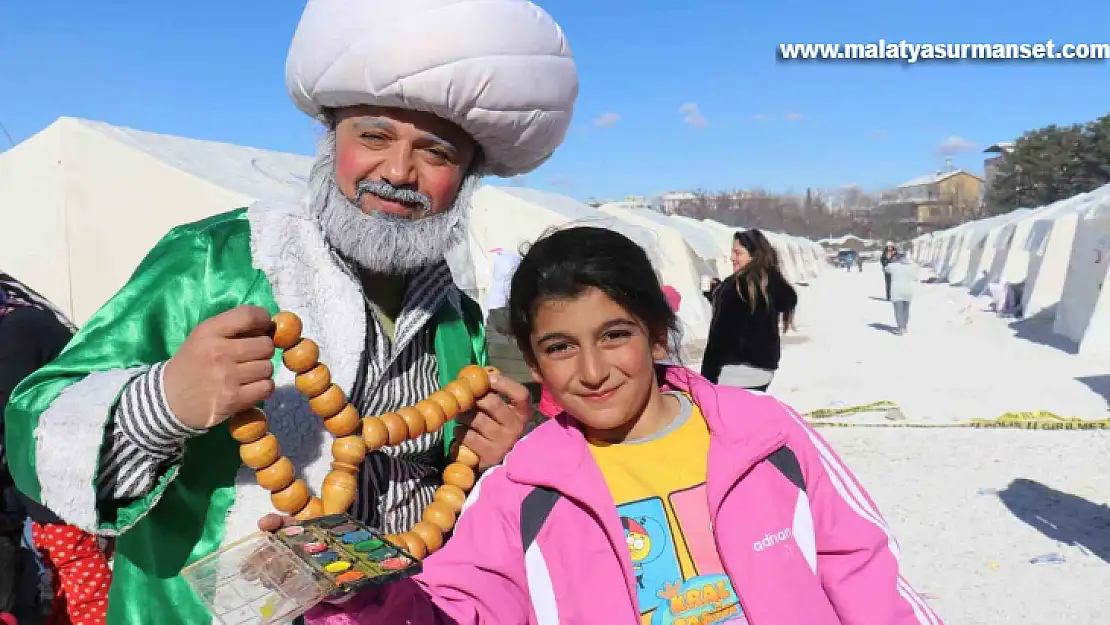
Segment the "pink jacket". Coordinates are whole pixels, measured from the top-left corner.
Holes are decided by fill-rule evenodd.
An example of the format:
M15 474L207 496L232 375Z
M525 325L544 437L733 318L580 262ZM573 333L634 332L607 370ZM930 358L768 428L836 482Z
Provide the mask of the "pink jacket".
M711 434L707 487L712 522L720 556L750 625L942 625L942 621L899 573L897 543L873 501L831 448L799 415L770 396L712 384L689 370L670 366L664 387L689 391L707 419ZM470 496L451 539L442 550L427 558L423 574L366 592L341 605L322 605L306 615L313 625L383 624L440 625L640 625L636 583L624 533L613 499L579 429L562 416L547 421L519 442L501 465L486 472ZM520 520L522 500L539 485L562 493L530 547L524 550ZM804 480L804 491L764 459L784 445L795 454Z

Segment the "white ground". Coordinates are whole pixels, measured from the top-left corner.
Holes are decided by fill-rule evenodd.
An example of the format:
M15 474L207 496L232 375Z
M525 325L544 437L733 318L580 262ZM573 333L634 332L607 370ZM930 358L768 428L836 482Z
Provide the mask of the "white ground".
M905 575L949 625L1028 624L1106 625L1110 619L1110 431L1044 431L894 428L824 428L819 431L831 441L872 494L899 538ZM787 337L782 364L770 391L802 411L888 400L898 403L908 422L937 424L1000 416L1003 412L1047 410L1060 415L1094 419L1106 418L1110 381L1110 363L1081 358L1059 348L1016 337L1011 320L997 318L961 288L921 283L912 306L909 335L896 336L871 324L894 325L890 303L882 301L883 281L877 264L868 263L863 273L830 270L808 287L798 288L802 309L799 334ZM1054 553L1064 556L1064 563L1032 564L1029 559ZM888 423L880 413L851 418L855 422ZM1038 335L1038 329L1021 328L1021 334ZM1039 341L1055 342L1042 331Z

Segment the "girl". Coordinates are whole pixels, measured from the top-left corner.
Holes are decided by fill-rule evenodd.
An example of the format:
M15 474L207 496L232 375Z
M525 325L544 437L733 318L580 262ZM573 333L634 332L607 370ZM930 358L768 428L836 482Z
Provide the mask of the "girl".
M714 298L713 311L701 372L711 382L766 392L779 365L781 349L778 321L781 314L783 332L791 327L797 300L796 292L783 276L778 254L763 234L755 229L734 234L732 261L735 273L723 282Z
M713 385L687 369L657 364L675 320L644 251L622 235L603 228L581 227L559 231L537 242L522 260L511 284L510 309L513 332L537 380L545 384L565 411L523 438L502 464L486 472L470 496L447 545L424 561L422 574L364 592L339 605L323 604L308 614L310 623L328 625L407 623L419 625L494 625L706 623L777 625L938 625L942 623L900 575L895 542L871 499L828 446L800 416L771 397Z

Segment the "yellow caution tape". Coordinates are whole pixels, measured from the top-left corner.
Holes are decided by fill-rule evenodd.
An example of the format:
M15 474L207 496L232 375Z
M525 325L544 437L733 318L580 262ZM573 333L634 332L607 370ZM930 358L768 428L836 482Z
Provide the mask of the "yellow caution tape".
M827 421L828 418L871 412L884 411L898 408L897 403L884 400L869 404L847 407L818 409L805 414L806 419L814 426L821 427L907 428L994 428L1044 430L1077 430L1110 429L1110 419L1086 420L1074 417L1066 417L1047 411L1017 412L1008 412L994 419L973 419L964 422L948 423L905 423L901 422L879 423L858 423Z

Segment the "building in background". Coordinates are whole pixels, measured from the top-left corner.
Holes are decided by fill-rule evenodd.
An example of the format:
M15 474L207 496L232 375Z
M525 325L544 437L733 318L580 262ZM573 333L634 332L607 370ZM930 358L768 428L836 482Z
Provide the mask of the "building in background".
M952 226L978 217L982 214L984 187L984 179L958 168L920 176L882 194L879 205L874 212L876 218L886 222L903 224L905 231L898 234L912 235Z

